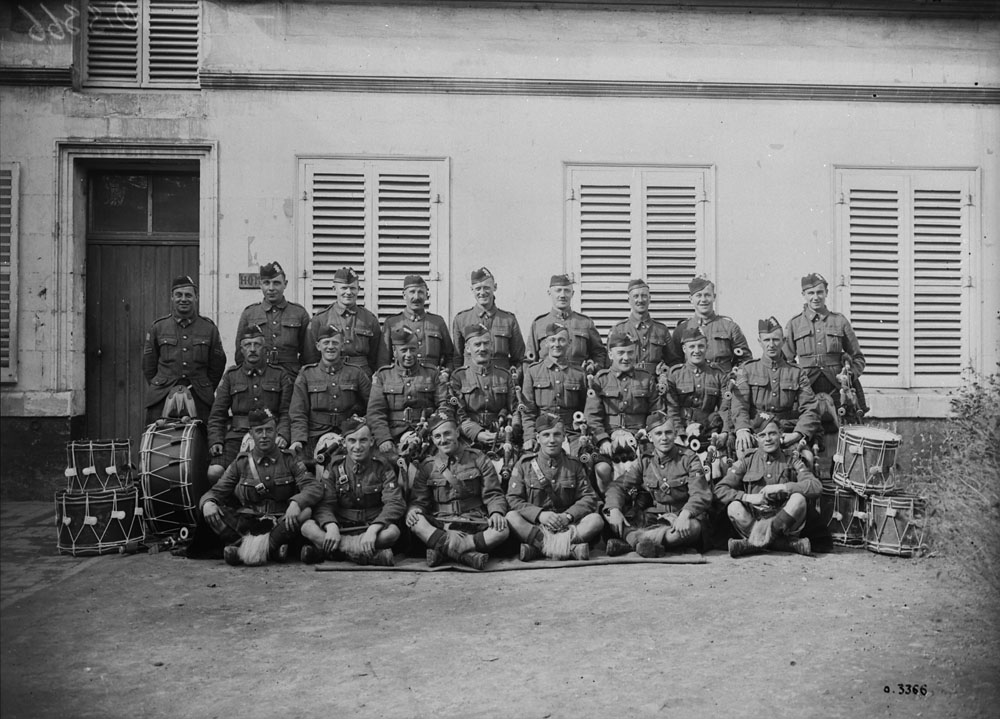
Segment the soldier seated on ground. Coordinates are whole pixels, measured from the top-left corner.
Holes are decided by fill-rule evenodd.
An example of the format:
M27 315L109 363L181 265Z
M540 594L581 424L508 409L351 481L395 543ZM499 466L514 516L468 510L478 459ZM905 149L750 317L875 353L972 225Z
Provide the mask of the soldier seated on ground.
M506 500L511 509L506 516L509 525L522 542L519 555L522 562L543 557L560 560L572 559L589 560L589 543L599 535L605 523L597 511L597 498L581 462L567 455L563 446L565 435L563 420L557 415L544 413L537 418L535 429L540 452L525 454L513 469Z
M508 508L496 470L484 453L468 447L461 442L456 418L450 411L442 410L430 416L428 424L432 439L437 449L436 453L422 462L418 468L406 517L406 526L427 546L426 559L428 566L435 567L449 557L475 569L483 569L489 559L488 552L502 543L510 535L505 516Z
M797 453L784 451L781 446L781 430L778 420L763 412L755 419L758 447L736 462L715 488L716 495L727 510L728 517L741 538L729 539L729 555L736 557L768 550L787 551L805 555L812 554L809 538L799 538L805 524L808 505L818 499L822 491L822 485Z
M676 431L675 422L660 410L649 415L645 429L653 449L643 453L639 460L609 486L606 498L605 514L615 536L608 539L606 549L609 556L618 556L634 549L641 557L662 557L667 551L697 545L701 538L712 495L699 457L691 450L675 443Z
M323 487L290 451L279 449L276 444L277 431L275 419L265 410L253 410L249 415L250 434L254 442L254 449L238 456L215 485L202 496L199 505L206 523L226 544L223 557L228 564L261 565L269 559L284 561L290 550L289 545L298 544L300 523L311 517L312 508L323 496Z
M315 563L327 558L344 558L357 564L394 565L392 548L400 536L399 522L405 512L405 503L394 464L374 450L373 436L364 419L354 417L341 424L345 454L335 455L322 471L321 478L325 485L325 497L316 507L313 518L302 522L301 535L310 542L302 547L301 558L304 563Z

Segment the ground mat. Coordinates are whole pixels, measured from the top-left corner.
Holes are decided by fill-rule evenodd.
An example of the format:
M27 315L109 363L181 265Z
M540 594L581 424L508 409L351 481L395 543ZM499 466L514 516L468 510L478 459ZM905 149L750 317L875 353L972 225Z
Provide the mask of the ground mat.
M598 565L619 564L704 564L708 562L702 554L691 552L665 556L660 558L643 558L634 553L616 557L599 554L586 561L541 559L523 563L518 558L491 558L482 572L569 568L584 568ZM436 567L428 567L422 558L397 558L395 567L358 565L348 561L328 561L315 565L317 571L395 571L428 572L452 571L477 572L481 571L452 562L448 562Z

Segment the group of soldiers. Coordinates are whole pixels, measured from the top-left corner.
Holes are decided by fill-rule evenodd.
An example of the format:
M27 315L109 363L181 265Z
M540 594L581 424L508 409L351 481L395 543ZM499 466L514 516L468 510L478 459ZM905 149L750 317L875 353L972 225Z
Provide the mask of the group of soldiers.
M172 313L154 322L144 348L148 422L179 411L206 423L213 485L199 500L204 523L223 539L228 564L256 564L297 554L307 564L332 559L391 566L401 538L423 550L431 567L451 559L479 570L512 533L519 543L519 558L589 559L591 547L603 539L607 554L658 557L682 547L703 547L722 525L732 557L771 549L811 554L803 526L820 493L821 455L845 413L864 410L858 382L866 363L848 319L826 307L828 284L818 273L802 277L803 310L783 327L772 316L757 323L761 357L755 360L740 326L715 312L716 285L702 276L688 283L694 313L671 329L649 315L650 289L641 278L628 283L629 314L602 339L592 319L571 309L574 285L566 274L550 278L551 309L531 322L526 343L516 317L496 305L497 278L483 267L470 274L474 305L451 322L426 310L429 289L421 276L406 276L402 289L405 309L381 322L359 303L359 276L348 267L334 275L335 302L314 316L285 297L287 277L276 261L259 267L263 300L244 309L237 328L236 365L229 368L216 325L197 314L197 286L189 276L175 279L171 290Z

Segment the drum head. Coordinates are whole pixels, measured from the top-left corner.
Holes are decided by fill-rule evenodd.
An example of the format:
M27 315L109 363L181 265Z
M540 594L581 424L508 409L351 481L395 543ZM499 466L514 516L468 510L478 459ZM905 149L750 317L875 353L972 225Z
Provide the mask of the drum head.
M851 426L844 429L845 434L850 438L861 440L867 440L868 442L885 443L889 444L894 443L898 444L901 440L901 436L887 430L881 428L868 426Z

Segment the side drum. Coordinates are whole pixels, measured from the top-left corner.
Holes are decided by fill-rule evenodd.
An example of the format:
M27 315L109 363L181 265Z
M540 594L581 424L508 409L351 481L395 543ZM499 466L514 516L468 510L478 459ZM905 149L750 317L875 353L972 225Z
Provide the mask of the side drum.
M100 491L127 487L133 483L130 439L113 439L111 440L84 440L68 442L66 446L67 454L67 467L64 474L67 480L67 491L72 492Z
M901 440L900 436L880 428L864 426L849 426L841 428L838 437L838 448L834 457L833 478L836 483L860 493L881 494L891 492L895 486L895 471L896 453Z
M179 535L183 538L197 523L198 501L210 485L207 478L208 452L206 429L201 421L160 420L148 426L142 438L140 452L140 474L143 493L144 514L150 530L157 535Z
M143 511L139 505L138 490L133 486L126 489L88 492L84 493L58 492L55 497L57 540L58 551L63 554L80 555L96 555L137 549L144 538Z
M897 495L895 496L873 496L868 499L868 524L865 537L865 545L868 550L876 553L908 557L914 556L924 548L926 499L911 495Z
M852 491L836 485L824 484L820 502L820 515L824 523L829 529L834 543L843 546L864 546L867 515L865 511L865 498Z

